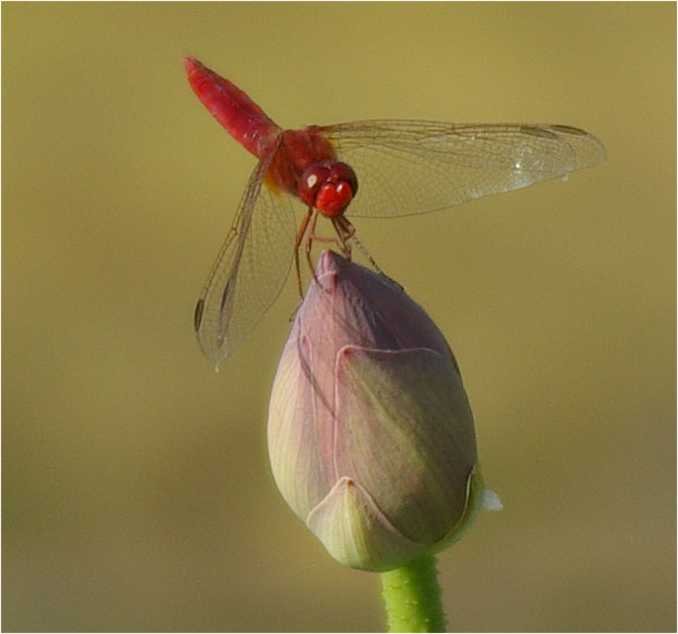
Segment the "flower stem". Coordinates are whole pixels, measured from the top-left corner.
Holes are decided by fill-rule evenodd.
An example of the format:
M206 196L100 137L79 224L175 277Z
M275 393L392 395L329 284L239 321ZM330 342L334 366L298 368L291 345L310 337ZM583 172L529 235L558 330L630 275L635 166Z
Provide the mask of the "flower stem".
M441 601L440 588L438 583L435 556L426 555L401 568L382 573L383 596L388 619L389 632L444 632L446 627L446 621Z

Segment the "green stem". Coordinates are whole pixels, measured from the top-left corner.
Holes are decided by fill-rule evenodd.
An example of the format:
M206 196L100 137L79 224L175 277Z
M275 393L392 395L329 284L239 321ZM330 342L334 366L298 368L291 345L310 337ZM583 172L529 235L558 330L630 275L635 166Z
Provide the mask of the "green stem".
M446 621L441 601L440 590L437 577L436 561L433 556L427 555L401 568L382 574L383 596L388 619L389 632L445 632Z

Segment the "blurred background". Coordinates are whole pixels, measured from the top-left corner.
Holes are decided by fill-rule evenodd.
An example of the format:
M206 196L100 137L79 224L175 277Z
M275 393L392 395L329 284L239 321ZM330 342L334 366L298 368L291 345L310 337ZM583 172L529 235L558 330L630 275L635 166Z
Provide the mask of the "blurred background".
M441 555L440 570L451 629L470 631L663 631L676 629L675 350L675 8L674 4L235 4L3 3L3 259L3 629L7 631L378 631L384 628L378 576L340 568L284 504L270 476L265 441L268 394L296 300L293 279L248 343L216 375L201 355L192 331L193 304L233 215L254 160L221 129L192 94L183 75L182 55L193 54L246 90L284 127L370 118L416 118L465 122L556 122L587 128L606 142L609 162L568 179L477 201L451 211L398 220L355 221L361 236L382 267L431 313L455 350L473 406L485 478L505 502L503 513L482 515L468 537Z

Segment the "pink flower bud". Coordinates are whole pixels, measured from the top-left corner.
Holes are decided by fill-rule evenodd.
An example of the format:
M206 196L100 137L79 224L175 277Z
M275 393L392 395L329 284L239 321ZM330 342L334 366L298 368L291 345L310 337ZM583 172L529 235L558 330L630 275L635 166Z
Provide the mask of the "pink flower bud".
M428 315L395 283L328 250L321 255L316 273L320 286L313 282L298 312L277 371L270 402L268 428L269 452L274 478L286 502L338 561L354 568L379 571L395 568L422 554L442 548L456 537L482 502L473 419L457 363L445 339Z

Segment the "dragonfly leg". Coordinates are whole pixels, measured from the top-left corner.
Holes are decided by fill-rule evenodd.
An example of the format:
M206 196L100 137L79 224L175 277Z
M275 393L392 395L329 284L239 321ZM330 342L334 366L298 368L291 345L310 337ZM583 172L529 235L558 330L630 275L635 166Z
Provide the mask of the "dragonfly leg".
M301 224L296 236L294 252L295 254L295 263L299 293L302 300L304 296L300 265L299 252L300 247L308 228L311 219L313 215L313 208L309 207L308 211Z
M317 278L311 257L313 241L317 239L315 232L318 216L317 210L312 210L312 216L310 222L310 226L305 244L305 254L314 282L320 286L319 280Z
M369 261L377 272L383 274L382 270L359 239L358 239L355 228L349 220L344 216L340 216L336 218L337 224L341 225L341 228L344 233L344 238L346 241L350 240L355 243L358 248Z
M350 261L351 259L351 248L347 240L352 236L347 231L345 225L341 222L342 216L339 217L331 218L332 223L334 227L344 256Z
M310 234L313 241L326 244L332 244L336 246L339 250L343 251L344 248L337 237L329 237L317 235L315 232L316 223L314 223Z

